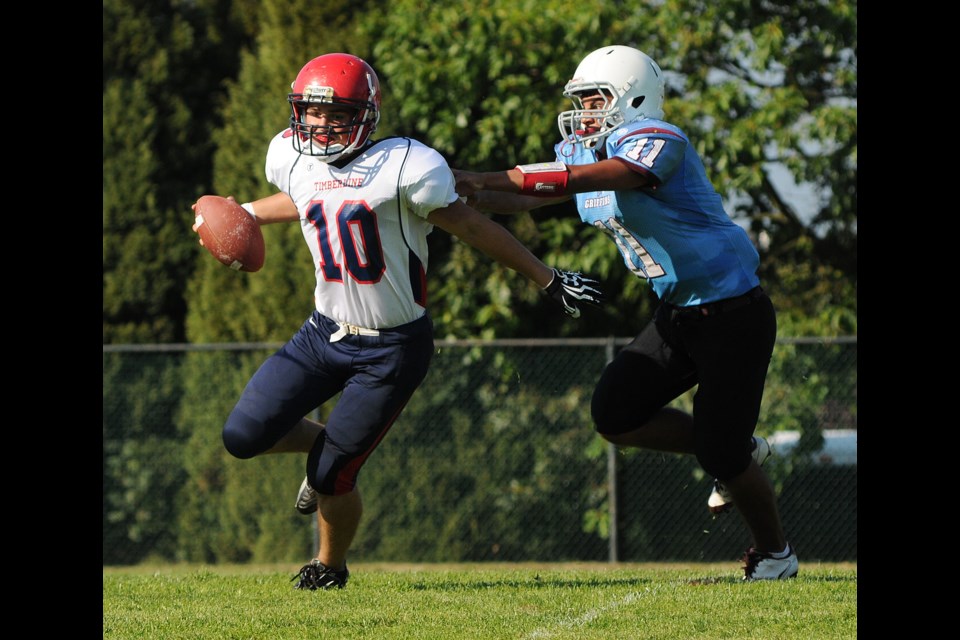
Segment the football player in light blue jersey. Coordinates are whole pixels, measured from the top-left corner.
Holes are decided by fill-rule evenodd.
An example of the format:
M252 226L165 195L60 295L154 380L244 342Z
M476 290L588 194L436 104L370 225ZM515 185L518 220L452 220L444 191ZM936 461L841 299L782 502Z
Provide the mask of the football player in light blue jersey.
M773 489L760 465L771 453L764 438L754 437L767 370L776 335L776 313L756 274L760 259L746 232L730 219L693 145L681 129L663 120L664 79L657 62L639 50L624 46L607 46L586 55L563 90L576 108L558 114L561 137L554 162L520 165L511 170L485 173L455 170L458 193L476 208L499 213L520 212L575 197L580 219L610 235L630 271L648 280L661 303L651 321L606 367L596 387L591 407L597 431L612 444L696 455L701 466L716 479L707 505L716 514L736 505L755 539L745 558L745 580L790 578L798 574L798 558L785 538ZM692 416L666 405L697 384Z

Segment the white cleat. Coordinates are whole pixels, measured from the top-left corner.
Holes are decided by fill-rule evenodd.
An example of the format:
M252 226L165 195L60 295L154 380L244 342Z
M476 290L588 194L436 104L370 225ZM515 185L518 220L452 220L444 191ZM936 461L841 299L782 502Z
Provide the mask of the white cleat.
M721 481L715 479L713 488L707 502L709 511L716 515L730 510L733 506L733 499L726 487ZM752 455L757 464L762 465L773 453L772 449L767 441L762 437L758 436L754 436L754 447Z
M789 555L781 559L775 558L770 554L752 548L747 551L743 558L744 564L744 581L767 580L779 580L793 578L798 575L799 565L797 556L792 548L788 544Z
M308 515L317 511L318 507L318 494L309 484L305 476L300 488L295 505L296 510L301 514Z

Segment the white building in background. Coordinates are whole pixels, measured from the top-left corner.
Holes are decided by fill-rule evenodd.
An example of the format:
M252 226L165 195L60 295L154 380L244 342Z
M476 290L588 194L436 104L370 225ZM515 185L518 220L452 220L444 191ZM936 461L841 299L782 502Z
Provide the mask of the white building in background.
M831 465L857 465L857 429L823 430L824 446L818 451L811 454L811 460L816 463ZM790 455L799 442L800 438L800 431L789 430L774 432L767 440L777 455L786 457Z

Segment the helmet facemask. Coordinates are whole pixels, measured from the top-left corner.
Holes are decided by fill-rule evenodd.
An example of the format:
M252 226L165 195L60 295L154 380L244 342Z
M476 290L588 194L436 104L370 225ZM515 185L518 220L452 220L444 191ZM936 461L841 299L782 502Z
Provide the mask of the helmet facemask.
M608 83L568 83L563 94L573 102L574 109L560 113L558 117L558 125L563 136L564 141L571 144L582 143L588 148L592 148L601 142L615 129L626 122L620 107L620 99L613 86ZM582 99L600 94L605 99L602 108L585 109ZM594 119L594 124L588 128L584 128L583 119Z
M376 127L380 115L374 104L369 102L328 97L324 94L333 92L327 88L314 86L302 94L290 94L288 98L292 111L290 123L293 134L293 146L299 153L316 157L324 162L331 162L362 147ZM307 108L317 104L325 104L351 111L354 115L348 122L320 125L308 124L306 120ZM336 134L336 143L330 140L331 134Z
M565 144L583 143L588 148L598 145L617 128L641 118L663 119L664 82L662 73L656 62L639 50L627 46L614 45L600 48L585 57L564 89L563 95L573 101L575 109L561 113L558 117L558 125ZM583 99L602 95L605 100L601 108L584 109ZM595 119L588 130L582 122L584 118Z
M291 108L290 127L293 133L293 146L298 153L314 157L322 162L330 163L363 149L376 129L380 115L380 96L379 81L374 70L363 60L350 54L332 53L316 57L304 65L291 85L292 91L287 98ZM307 113L311 106L325 105L326 124L309 124ZM330 140L331 133L337 137L335 142Z

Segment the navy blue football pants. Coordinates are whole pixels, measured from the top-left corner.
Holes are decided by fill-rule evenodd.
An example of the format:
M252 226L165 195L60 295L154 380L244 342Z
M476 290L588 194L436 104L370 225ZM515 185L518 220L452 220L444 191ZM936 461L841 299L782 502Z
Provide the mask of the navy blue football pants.
M640 428L662 408L695 385L699 385L694 397L693 413L695 454L704 470L715 478L727 480L741 474L751 462L752 438L758 420L766 375L776 336L776 314L770 299L762 293L743 306L706 316L693 312L680 313L676 307L664 304L657 309L654 319L606 367L595 389L592 402L592 415L599 434L622 434Z
M380 332L377 336L349 335L330 343L330 335L339 329L338 324L315 311L289 342L264 362L249 382L223 428L222 436L226 449L237 458L249 458L269 450L305 416L338 393L342 394L308 456L307 475L312 487L323 495L347 494L354 488L359 470L385 435L426 375L433 353L432 321L427 315L413 322Z

